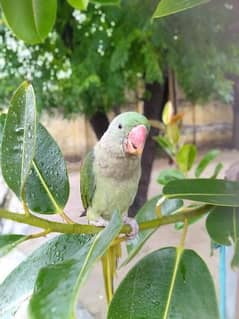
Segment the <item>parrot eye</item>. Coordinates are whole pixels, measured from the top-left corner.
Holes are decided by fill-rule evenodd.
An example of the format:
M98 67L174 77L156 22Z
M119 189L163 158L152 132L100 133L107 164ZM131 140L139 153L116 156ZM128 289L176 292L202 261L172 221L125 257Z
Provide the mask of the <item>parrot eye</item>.
M122 124L119 124L118 127L120 129L122 129Z

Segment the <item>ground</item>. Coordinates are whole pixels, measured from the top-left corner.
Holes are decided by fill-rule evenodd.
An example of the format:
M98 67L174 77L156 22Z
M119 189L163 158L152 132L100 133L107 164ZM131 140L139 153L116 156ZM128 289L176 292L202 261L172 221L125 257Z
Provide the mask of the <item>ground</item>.
M106 302L105 298L102 278L101 265L98 263L80 293L80 302L84 307L88 309L93 316L98 319L106 319ZM214 256L210 256L210 241L205 229L204 219L190 227L186 242L186 247L194 249L206 261L218 288L218 275L219 269L218 252L215 252ZM180 232L176 230L173 225L161 227L149 240L144 246L138 256L128 266L118 270L117 283L124 277L128 270L138 260L148 253L161 247L170 246L174 246L178 244L180 239ZM79 222L83 219L79 218L82 208L79 193L79 163L70 166L70 178L71 190L69 202L66 207L66 211L71 218ZM10 255L0 260L0 282L9 270L12 268L40 243L44 239L39 239L24 244L20 246ZM149 198L160 193L160 187L156 181L159 171L167 167L168 163L166 159L158 159L155 162L149 190ZM224 173L228 167L239 159L239 151L230 151L224 150L218 158L224 165L224 170L220 177L224 178ZM209 166L204 176L211 175L215 164ZM23 314L19 318L24 319ZM123 262L125 255L125 251L122 260Z

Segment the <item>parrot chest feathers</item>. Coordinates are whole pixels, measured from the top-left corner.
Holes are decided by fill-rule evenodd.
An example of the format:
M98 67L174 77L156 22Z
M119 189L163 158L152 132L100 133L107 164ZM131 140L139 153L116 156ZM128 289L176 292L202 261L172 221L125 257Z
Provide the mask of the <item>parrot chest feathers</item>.
M110 219L113 213L117 209L122 214L127 212L131 204L132 204L137 191L139 181L141 173L140 159L135 157L131 158L123 157L110 156L110 154L106 152L95 153L94 170L96 185L92 203L86 212L89 219L96 220L100 215L105 219Z
M112 178L116 180L121 181L130 179L136 175L141 174L140 158L133 156L127 158L123 152L118 154L112 153L104 148L99 146L96 150L95 169L96 174L106 177Z

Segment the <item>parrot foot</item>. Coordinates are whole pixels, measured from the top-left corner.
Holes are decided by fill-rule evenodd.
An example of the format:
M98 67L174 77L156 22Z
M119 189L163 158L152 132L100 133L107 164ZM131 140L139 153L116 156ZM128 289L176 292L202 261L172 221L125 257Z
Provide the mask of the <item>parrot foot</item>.
M110 221L104 220L101 216L99 219L95 220L91 220L90 219L89 224L99 227L104 227L108 226L109 222Z
M128 240L134 240L137 235L139 231L139 226L137 222L134 218L131 218L127 216L124 216L123 219L124 223L130 225L131 229L131 232L126 236L130 239Z

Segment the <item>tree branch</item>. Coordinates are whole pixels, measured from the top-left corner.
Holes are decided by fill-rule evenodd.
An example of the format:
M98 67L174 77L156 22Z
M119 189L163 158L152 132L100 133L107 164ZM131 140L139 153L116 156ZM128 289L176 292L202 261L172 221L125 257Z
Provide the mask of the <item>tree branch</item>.
M66 233L70 234L73 233L92 234L97 233L102 230L102 227L92 226L94 225L76 224L78 223L70 224L65 224L63 223L50 221L31 214L32 215L26 215L18 213L14 213L0 208L0 217L6 219L12 220L17 222L26 224L44 229L49 232ZM139 229L144 230L158 227L162 225L172 224L178 222L183 222L188 219L201 216L205 214L215 206L209 205L203 205L202 207L196 208L185 209L180 212L173 215L165 216L155 219L149 221L143 222L139 224ZM131 227L128 225L124 225L120 233L128 233L131 231Z

